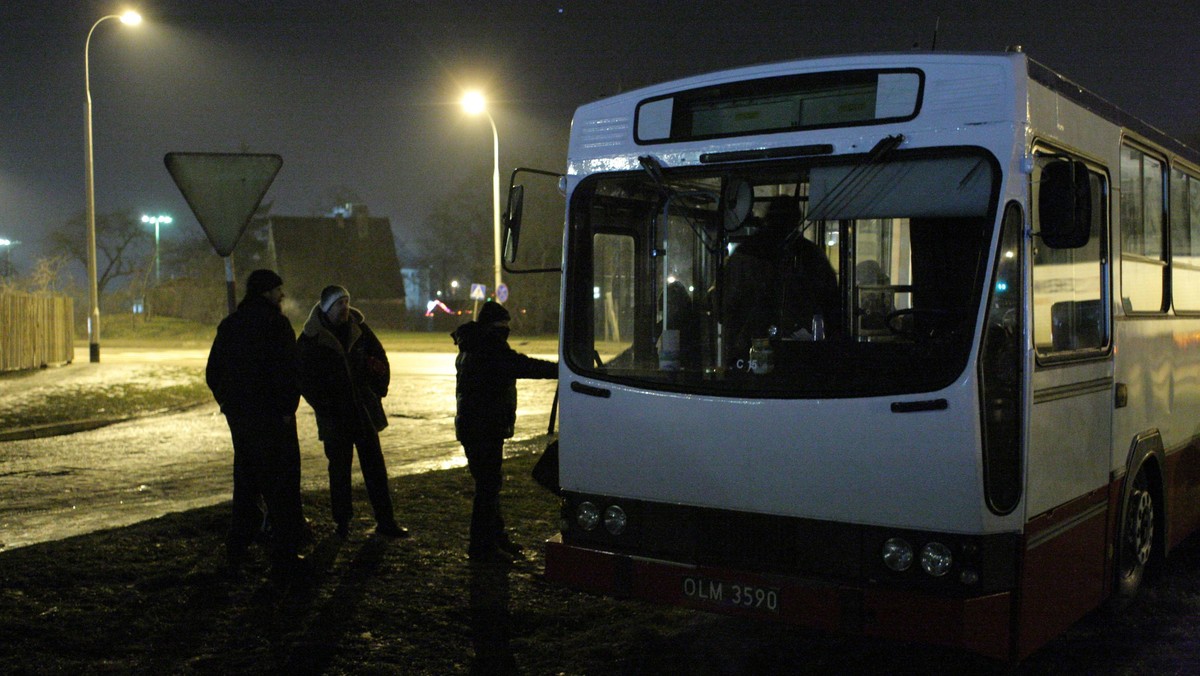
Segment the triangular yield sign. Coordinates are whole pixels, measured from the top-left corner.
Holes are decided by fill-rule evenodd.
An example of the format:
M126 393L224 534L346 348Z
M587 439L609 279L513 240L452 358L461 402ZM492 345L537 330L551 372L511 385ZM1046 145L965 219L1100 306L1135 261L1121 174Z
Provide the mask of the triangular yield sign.
M276 154L218 153L173 152L165 154L164 163L217 253L223 257L230 256L282 164L282 157Z

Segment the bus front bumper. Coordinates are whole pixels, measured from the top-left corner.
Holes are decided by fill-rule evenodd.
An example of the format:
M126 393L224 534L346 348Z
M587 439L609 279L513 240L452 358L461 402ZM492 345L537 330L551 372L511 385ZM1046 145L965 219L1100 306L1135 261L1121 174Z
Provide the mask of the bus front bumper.
M859 586L705 566L696 566L565 544L558 535L546 543L546 578L552 582L584 591L753 618L783 622L833 632L956 647L1000 660L1009 660L1012 650L1011 622L1013 603L1010 591L966 598L933 596L912 591Z

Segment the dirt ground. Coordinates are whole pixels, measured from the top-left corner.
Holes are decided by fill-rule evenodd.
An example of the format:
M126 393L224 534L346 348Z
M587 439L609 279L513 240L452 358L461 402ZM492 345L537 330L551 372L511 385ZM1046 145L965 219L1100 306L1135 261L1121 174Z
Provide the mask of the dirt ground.
M407 542L373 537L364 495L356 495L359 517L347 542L333 536L324 491L305 492L305 508L316 534L311 555L320 571L306 582L282 584L269 577L261 554L235 574L225 567L220 546L228 516L228 503L168 515L136 525L0 552L0 673L195 673L455 674L478 673L569 674L1078 674L1193 674L1200 650L1200 541L1185 542L1127 610L1094 612L1015 669L960 652L925 646L842 637L684 610L582 594L545 583L539 542L556 532L556 499L533 484L527 474L544 439L522 444L519 457L507 461L504 500L508 522L518 540L530 546L527 560L510 567L472 566L464 555L471 490L470 478L462 467L392 479L400 519L414 534Z

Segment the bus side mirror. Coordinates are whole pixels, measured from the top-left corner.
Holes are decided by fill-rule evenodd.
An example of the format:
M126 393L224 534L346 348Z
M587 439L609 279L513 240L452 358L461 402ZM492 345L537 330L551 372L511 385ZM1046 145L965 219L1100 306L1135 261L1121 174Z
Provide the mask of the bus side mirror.
M1041 237L1047 246L1056 249L1074 249L1086 245L1090 238L1091 218L1091 183L1086 165L1080 161L1052 160L1042 169L1038 209Z
M512 185L509 190L507 207L502 220L505 262L512 263L516 260L523 209L523 196L524 190L523 185Z

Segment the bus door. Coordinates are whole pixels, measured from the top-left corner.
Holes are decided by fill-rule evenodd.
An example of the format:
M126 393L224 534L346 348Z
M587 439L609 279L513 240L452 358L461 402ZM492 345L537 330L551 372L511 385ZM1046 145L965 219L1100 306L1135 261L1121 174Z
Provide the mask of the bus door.
M1022 631L1060 631L1033 617L1050 605L1061 610L1055 624L1073 621L1102 600L1105 587L1105 552L1108 535L1107 515L1113 404L1113 362L1107 234L1107 186L1104 175L1088 168L1086 179L1090 184L1090 236L1081 248L1056 248L1038 235L1031 239L1031 289L1034 359L1031 375L1026 504L1025 553L1022 612L1031 616ZM1033 177L1033 233L1040 232L1038 199L1048 162L1062 162L1061 155L1052 158L1039 155ZM1082 172L1083 163L1073 163Z

